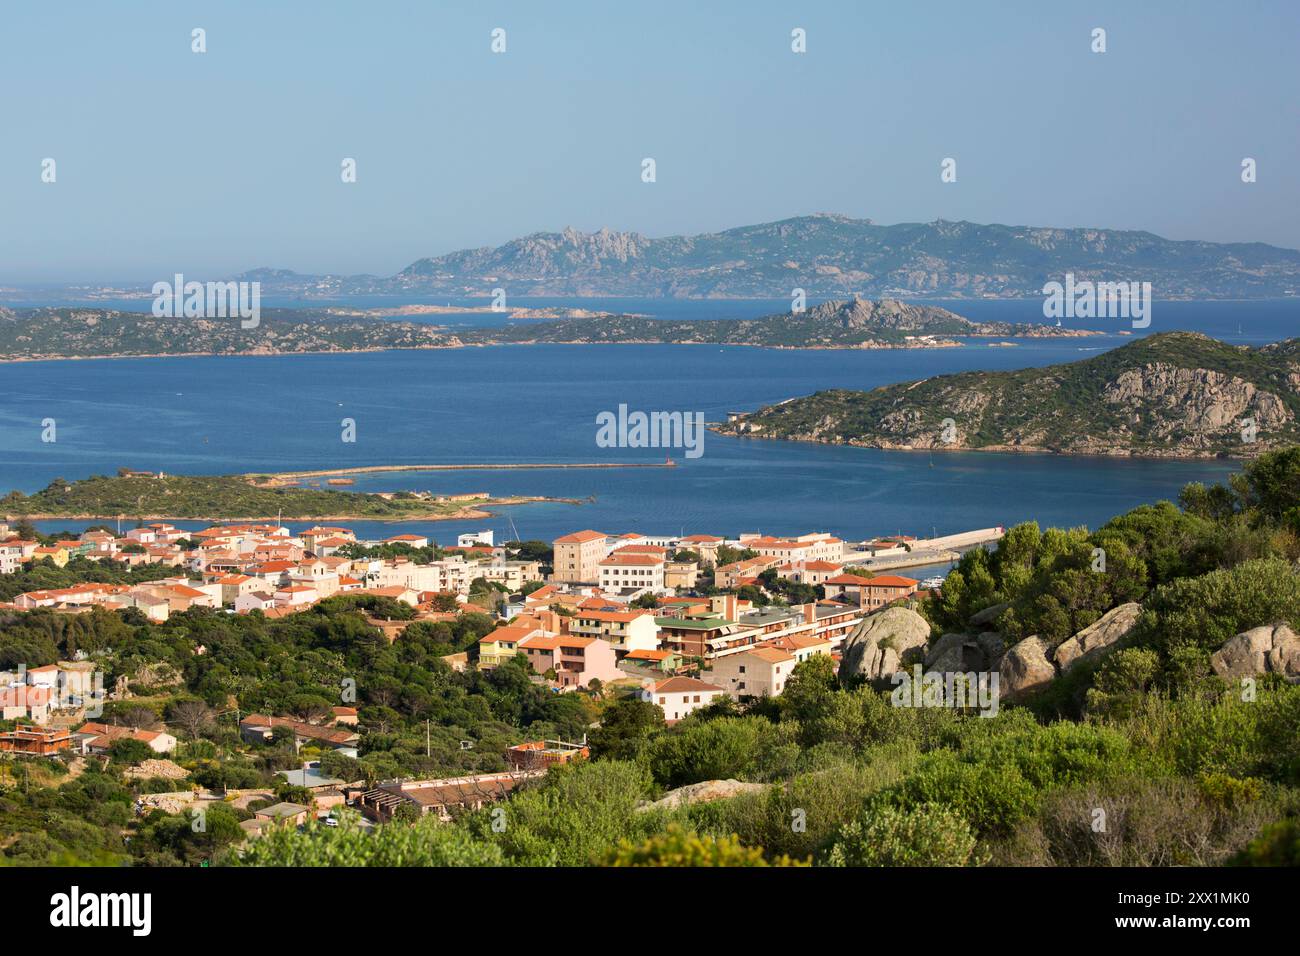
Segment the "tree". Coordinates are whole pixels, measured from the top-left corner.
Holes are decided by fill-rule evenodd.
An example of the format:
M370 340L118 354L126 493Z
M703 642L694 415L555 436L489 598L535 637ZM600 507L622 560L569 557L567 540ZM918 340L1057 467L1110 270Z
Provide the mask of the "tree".
M189 699L176 702L170 708L170 720L182 727L189 735L191 739L195 739L211 726L214 718L214 711L204 701L197 699Z
M113 762L133 766L147 759L155 758L157 754L146 742L127 737L113 741L109 748L110 757Z
M824 717L830 708L838 688L834 662L828 654L817 654L797 664L791 674L779 699L779 703L783 716L810 725Z
M639 756L651 738L666 727L663 710L655 704L636 698L626 698L609 706L602 716L600 725L588 735L593 758L620 760L634 760Z

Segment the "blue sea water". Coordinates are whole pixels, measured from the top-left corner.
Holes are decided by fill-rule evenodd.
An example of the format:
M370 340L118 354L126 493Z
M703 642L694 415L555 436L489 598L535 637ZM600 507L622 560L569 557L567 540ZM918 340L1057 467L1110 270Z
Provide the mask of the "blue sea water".
M982 341L942 350L800 351L708 346L543 346L331 355L92 360L0 364L0 488L36 491L54 479L113 473L120 466L197 474L332 468L366 464L663 461L661 451L596 447L596 414L617 409L702 411L707 420L826 388L861 388L971 369L1008 369L1078 360L1132 340L1117 322L1094 321L1112 334L1074 340L1020 340L1017 348L992 348ZM1034 519L1045 525L1094 526L1139 503L1172 497L1188 481L1219 481L1240 466L1228 461L1142 461L1018 454L894 452L724 437L709 433L698 460L671 451L678 467L643 469L413 472L360 475L352 489L540 495L584 499L584 504L541 503L510 508L483 522L404 523L445 543L463 531L492 526L500 535L547 539L580 528L649 533L832 532L854 539L887 532L944 533ZM1150 333L1180 327L1255 345L1300 334L1300 300L1265 302L1157 302ZM682 318L757 316L788 307L788 301L532 300L515 304L569 304ZM977 320L1042 321L1041 302L1031 301L936 302ZM393 524L352 522L366 536L398 533ZM57 442L41 442L41 421L57 422ZM356 443L341 441L343 418L356 420ZM45 528L81 528L86 522L50 522Z

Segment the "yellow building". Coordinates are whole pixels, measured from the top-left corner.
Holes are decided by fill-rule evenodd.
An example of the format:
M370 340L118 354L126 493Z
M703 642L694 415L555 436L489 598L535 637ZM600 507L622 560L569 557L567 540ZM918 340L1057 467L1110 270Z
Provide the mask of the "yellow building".
M37 547L33 554L33 561L39 561L48 558L58 567L64 567L68 563L69 557L68 549L60 544Z
M478 645L478 665L480 669L495 667L510 660L520 652L520 643L528 637L543 633L539 627L517 627L507 626L498 628L481 639Z

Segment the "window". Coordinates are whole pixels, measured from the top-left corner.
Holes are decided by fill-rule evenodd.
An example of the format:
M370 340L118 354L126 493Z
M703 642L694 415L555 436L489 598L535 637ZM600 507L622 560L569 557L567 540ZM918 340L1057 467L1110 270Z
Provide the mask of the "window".
M695 695L693 699L694 704L695 703L700 703L701 699L699 695Z
M666 698L662 696L659 699L659 704L661 705L665 705L666 703Z
M745 665L740 665L739 668L739 673L743 674L746 673L746 669Z

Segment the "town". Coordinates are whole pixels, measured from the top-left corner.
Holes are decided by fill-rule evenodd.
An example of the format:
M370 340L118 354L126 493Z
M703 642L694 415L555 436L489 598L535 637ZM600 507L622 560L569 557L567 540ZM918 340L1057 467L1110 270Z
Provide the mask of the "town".
M19 593L0 605L0 612L47 610L72 617L100 610L159 625L195 609L278 621L341 596L351 596L390 645L416 624L454 621L467 614L493 622L476 644L441 659L452 672L489 672L519 658L536 684L557 695L581 691L628 696L658 706L669 726L718 701L780 696L796 665L819 654L838 664L841 644L866 615L941 584L880 570L934 561L1002 536L1001 527L925 540L899 534L853 543L818 531L787 538L746 532L732 539L703 533L675 537L582 530L545 542L496 542L492 530L461 534L454 546L439 546L423 535L407 533L363 541L347 527L317 526L296 532L278 524L229 524L191 531L154 521L117 534L101 527L41 543L30 529L0 525L0 571L9 576L38 568L101 567L156 570L158 575L135 583L83 582ZM166 725L149 728L101 720L104 704L131 697L124 678L107 690L91 655L0 672L0 752L17 757L107 757L119 741L133 740L147 748L149 772L185 776L167 757L177 749L178 737ZM585 742L540 741L512 745L505 753L508 771L425 780L349 781L331 776L313 759L282 775L303 803L279 801L260 808L244 829L255 837L268 820L300 821L347 801L376 823L388 820L403 800L440 813L504 796L521 780L586 751ZM362 735L355 696L308 715L252 713L239 717L239 738L256 745L286 733L309 757L328 752L356 759ZM146 795L139 809L203 806L203 794Z

